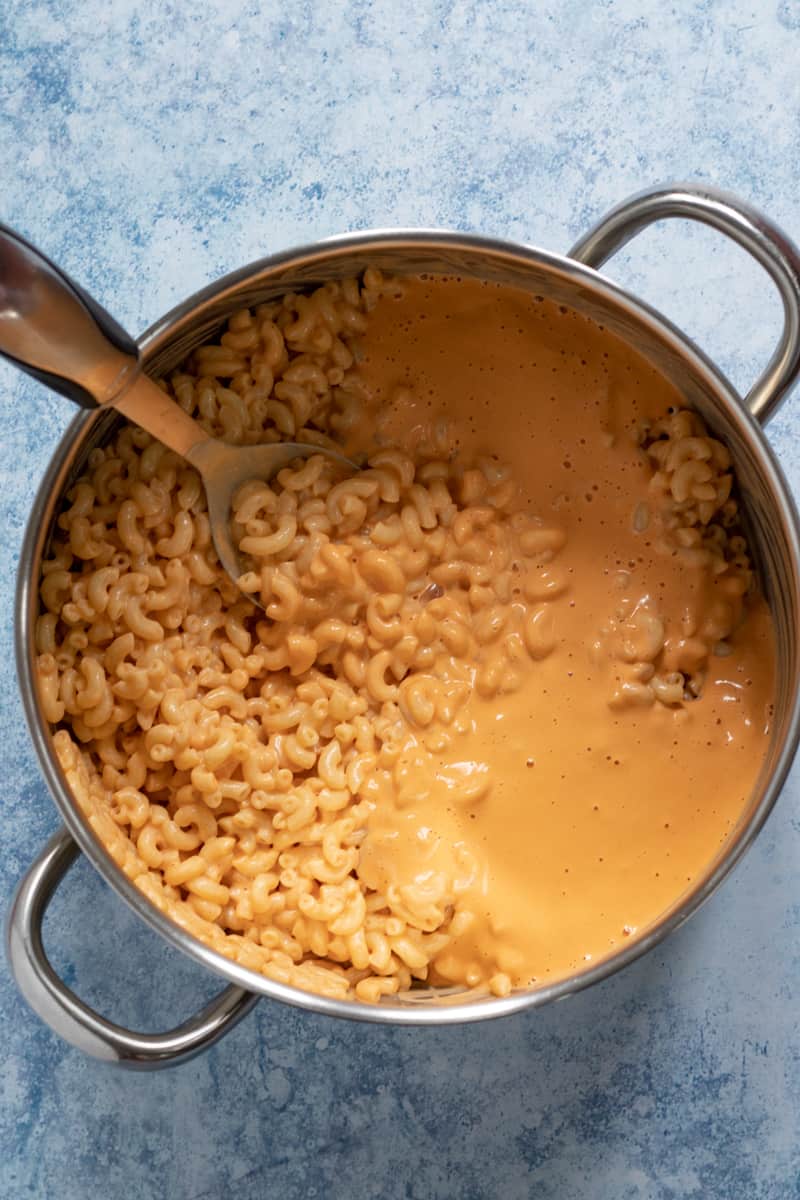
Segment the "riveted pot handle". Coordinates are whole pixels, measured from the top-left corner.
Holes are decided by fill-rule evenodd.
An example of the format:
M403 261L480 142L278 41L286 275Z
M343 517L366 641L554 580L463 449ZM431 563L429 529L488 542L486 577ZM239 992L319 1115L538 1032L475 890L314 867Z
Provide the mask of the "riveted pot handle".
M45 953L41 933L43 917L54 892L78 854L78 847L69 833L63 828L53 836L20 882L9 912L6 933L6 947L11 970L22 993L31 1008L62 1038L93 1057L132 1069L156 1069L180 1063L205 1050L232 1028L251 1008L259 997L236 986L227 987L199 1013L168 1033L160 1034L142 1034L129 1031L106 1020L83 1003L56 974Z
M657 186L639 193L611 210L571 248L569 256L596 269L649 224L663 219L679 217L704 223L725 234L742 247L766 270L778 289L784 307L784 325L778 345L766 368L746 396L745 403L755 418L764 425L774 414L800 374L800 252L781 230L759 211L721 190L701 184L673 184Z

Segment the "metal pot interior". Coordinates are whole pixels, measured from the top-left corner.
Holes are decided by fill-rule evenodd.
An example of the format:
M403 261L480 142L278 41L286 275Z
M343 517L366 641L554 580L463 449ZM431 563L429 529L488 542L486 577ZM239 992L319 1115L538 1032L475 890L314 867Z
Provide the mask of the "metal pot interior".
M656 922L638 933L624 949L571 976L497 999L467 993L418 991L377 1006L332 1000L277 984L218 955L157 912L122 873L83 820L61 774L38 703L32 667L39 567L63 494L82 471L90 448L106 440L119 417L103 411L80 417L69 427L40 489L29 524L21 561L17 636L21 687L33 738L47 781L67 826L107 880L143 918L177 946L219 974L251 990L329 1014L378 1021L433 1023L497 1016L563 996L602 979L640 955L685 920L714 889L755 837L776 799L792 759L798 738L798 628L800 624L800 588L797 516L780 470L761 432L730 385L696 347L655 312L591 270L565 258L493 240L434 232L356 234L251 265L192 297L153 326L140 341L147 372L158 378L178 366L193 348L213 336L233 310L361 272L369 264L389 273L462 275L510 285L548 298L588 316L631 346L676 386L732 451L751 546L773 617L778 650L775 715L766 759L747 808L708 869Z

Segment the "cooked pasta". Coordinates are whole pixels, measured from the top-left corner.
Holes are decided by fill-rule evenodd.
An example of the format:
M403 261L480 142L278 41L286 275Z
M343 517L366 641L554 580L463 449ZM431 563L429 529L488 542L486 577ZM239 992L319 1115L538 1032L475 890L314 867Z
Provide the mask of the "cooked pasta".
M742 623L745 597L754 582L746 541L740 529L738 503L732 496L733 479L730 454L723 444L710 436L701 416L683 408L642 429L642 448L653 471L649 484L649 500L638 504L632 516L635 530L651 535L660 554L676 556L685 566L700 570L713 584L714 598L704 595L687 607L680 622L666 623L667 614L647 602L623 600L605 633L620 659L613 706L661 704L676 705L700 695L712 654L724 655L731 651L725 639Z
M447 852L412 886L381 879L367 853L374 823L417 802L421 778L442 791L452 809L473 810L493 785L489 768L453 751L468 744L474 725L466 703L474 693L487 703L534 684L541 665L560 643L559 614L572 600L565 525L530 511L509 469L491 457L464 458L452 428L438 427L411 450L378 439L360 472L347 476L320 454L292 464L270 482L251 481L236 494L232 516L244 567L239 590L221 569L212 546L203 491L197 473L146 433L124 425L107 445L91 450L85 472L69 491L42 573L37 639L41 702L67 779L93 828L116 862L155 906L213 949L274 980L334 997L377 1003L422 981L445 981L506 996L520 975L511 951L460 966L451 949L475 919L464 899L480 867L464 846ZM380 298L404 286L369 269L361 281L351 279L233 314L217 344L201 346L163 386L212 434L238 444L291 439L326 447L345 442L372 402L358 370L359 341ZM632 517L642 531L656 523L662 544L726 579L726 600L678 638L654 605L620 605L602 634L618 665L611 703L679 706L700 691L709 656L739 622L750 573L745 544L735 531L729 456L693 414L680 411L648 429L644 445L653 469L650 502Z

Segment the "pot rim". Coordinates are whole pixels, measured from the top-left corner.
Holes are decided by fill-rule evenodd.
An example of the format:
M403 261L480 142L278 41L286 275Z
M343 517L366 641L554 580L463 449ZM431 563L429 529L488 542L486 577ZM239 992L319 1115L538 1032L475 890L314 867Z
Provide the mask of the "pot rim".
M86 822L72 798L53 749L50 731L40 712L32 659L32 602L38 576L37 542L50 497L75 445L100 415L97 411L78 415L66 428L38 488L25 533L18 570L15 637L18 678L30 735L50 793L71 835L107 883L151 927L173 946L221 977L249 991L321 1014L370 1022L411 1025L455 1024L499 1017L557 1000L604 980L642 956L682 925L713 893L755 840L780 795L800 738L800 689L795 685L774 770L764 783L762 799L702 877L633 942L587 968L538 988L453 1003L383 1003L372 1006L356 1000L337 1000L278 983L223 956L182 928L154 906L122 871ZM690 338L654 308L592 268L573 259L525 243L437 228L381 228L337 235L283 250L231 271L174 306L143 333L139 342L145 367L204 307L221 307L245 283L266 279L285 267L298 265L384 249L477 251L497 261L512 261L521 267L544 267L572 284L583 284L597 300L622 310L683 363L720 402L753 451L777 511L791 564L794 595L800 607L800 520L783 472L762 430L729 380Z

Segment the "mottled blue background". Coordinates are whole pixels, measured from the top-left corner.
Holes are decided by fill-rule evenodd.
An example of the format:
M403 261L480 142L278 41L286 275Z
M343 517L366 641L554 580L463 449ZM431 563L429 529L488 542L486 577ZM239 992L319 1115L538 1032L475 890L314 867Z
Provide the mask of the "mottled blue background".
M39 242L135 332L217 274L289 244L360 226L438 224L508 236L562 251L606 207L643 186L670 177L707 179L742 193L800 237L800 3L796 0L566 0L562 3L224 0L195 5L144 0L0 0L0 217ZM799 777L796 771L764 833L742 867L687 928L622 976L555 1007L487 1025L431 1031L382 1029L306 1015L266 1001L213 1052L173 1072L135 1077L99 1065L64 1045L27 1010L0 966L0 1197L198 1200L328 1197L765 1200L800 1197L800 864ZM18 877L57 822L29 748L12 665L13 581L23 528L37 482L71 414L68 405L1 367L0 591L2 683L0 893L4 906ZM71 872L50 913L46 939L65 978L106 1014L142 1029L164 1028L197 1007L216 982L144 929L84 863ZM745 388L767 358L778 331L779 306L755 266L708 231L675 225L646 233L613 267L614 274L675 317ZM769 433L795 490L800 487L800 397L775 420Z

